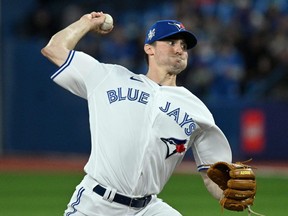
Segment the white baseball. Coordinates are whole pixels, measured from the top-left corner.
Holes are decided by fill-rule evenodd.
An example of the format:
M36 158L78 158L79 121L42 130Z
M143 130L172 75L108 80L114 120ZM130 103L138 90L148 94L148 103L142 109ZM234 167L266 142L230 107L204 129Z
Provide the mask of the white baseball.
M107 14L105 14L105 18L106 16L104 23L102 24L100 28L105 31L110 30L113 26L113 19L111 15Z

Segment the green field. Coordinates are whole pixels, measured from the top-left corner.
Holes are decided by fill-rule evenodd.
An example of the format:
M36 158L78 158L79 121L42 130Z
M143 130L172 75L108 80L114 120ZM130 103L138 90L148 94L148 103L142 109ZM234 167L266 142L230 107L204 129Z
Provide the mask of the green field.
M0 216L61 216L71 196L75 186L79 183L82 178L82 174L76 173L49 173L21 172L17 173L13 172L0 172ZM199 175L182 175L178 174L173 176L160 195L162 199L180 211L185 216L239 216L248 215L247 212L232 212L225 210L222 212L218 204L208 193L205 188ZM267 216L281 216L288 215L288 178L273 176L275 177L258 177L258 190L256 199L253 208L257 212L261 213Z

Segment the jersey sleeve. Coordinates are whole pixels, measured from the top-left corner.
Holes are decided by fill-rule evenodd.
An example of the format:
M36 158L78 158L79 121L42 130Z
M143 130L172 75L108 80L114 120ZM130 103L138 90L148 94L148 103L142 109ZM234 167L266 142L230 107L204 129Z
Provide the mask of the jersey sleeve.
M230 146L227 139L226 138L222 131L215 125L212 126L207 128L201 131L196 138L192 146L192 150L193 154L197 167L198 171L204 170L209 168L210 166L209 165L213 164L216 162L220 161L224 161L230 163L232 162L232 155Z
M91 91L107 76L110 70L111 65L101 63L92 57L82 52L71 50L65 62L51 77L52 80L59 85L64 88L76 95L86 99Z

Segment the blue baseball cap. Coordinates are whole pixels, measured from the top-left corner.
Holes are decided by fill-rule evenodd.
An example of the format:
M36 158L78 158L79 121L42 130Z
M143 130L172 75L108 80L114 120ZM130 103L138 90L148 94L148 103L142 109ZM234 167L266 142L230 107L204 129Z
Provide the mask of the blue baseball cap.
M166 38L179 35L180 36L186 41L187 45L187 49L191 49L192 48L197 44L197 40L195 36L189 31L187 31L182 23L178 21L174 20L161 20L159 21L158 21L149 28L146 34L145 43L146 44L151 44L156 41L162 40Z

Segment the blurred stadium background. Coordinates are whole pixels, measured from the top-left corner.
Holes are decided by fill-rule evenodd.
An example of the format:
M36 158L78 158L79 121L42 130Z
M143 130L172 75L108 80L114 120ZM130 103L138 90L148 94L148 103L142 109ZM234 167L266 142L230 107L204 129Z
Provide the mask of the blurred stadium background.
M226 135L231 145L235 161L253 158L253 162L259 166L261 171L287 177L288 147L287 129L288 111L288 0L169 0L147 1L127 0L118 1L90 0L27 0L23 1L11 0L0 0L0 50L0 173L21 170L27 171L25 164L36 171L40 171L44 167L49 171L58 170L68 164L67 170L79 170L87 159L90 148L90 135L88 125L88 115L85 101L74 96L57 86L50 80L50 76L57 68L40 55L40 50L54 33L77 19L85 13L95 10L109 13L114 17L115 25L113 32L105 37L89 34L79 44L77 48L90 54L102 61L124 65L136 73L146 73L146 68L143 51L145 29L157 19L180 19L188 29L195 33L198 39L198 46L191 51L187 70L179 78L179 85L183 85L204 101L213 114L216 122ZM193 161L190 151L184 160ZM33 163L26 158L36 158ZM0 186L5 184L5 177ZM63 157L68 160L59 161ZM287 185L283 193L288 190ZM192 170L194 166L187 168Z

